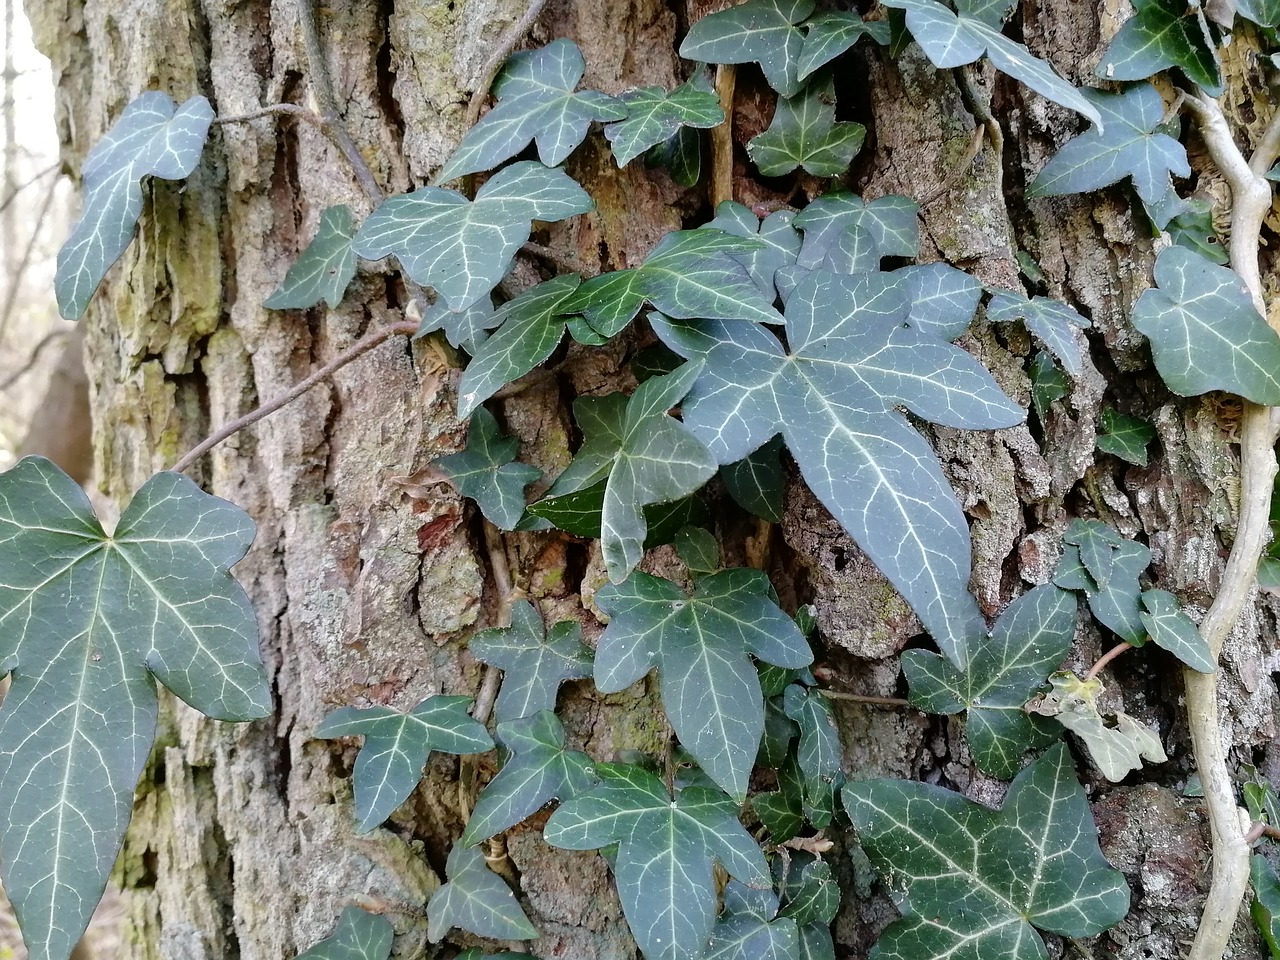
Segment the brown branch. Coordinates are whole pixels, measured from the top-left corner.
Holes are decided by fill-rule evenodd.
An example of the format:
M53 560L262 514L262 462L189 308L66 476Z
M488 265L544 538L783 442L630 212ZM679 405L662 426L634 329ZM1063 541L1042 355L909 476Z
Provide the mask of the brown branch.
M409 336L416 332L417 324L413 322L399 322L377 329L354 344L345 351L282 394L217 430L180 459L171 469L175 472L182 472L215 446L242 430L275 412L386 340L397 335Z
M1085 682L1093 679L1110 663L1129 650L1133 649L1133 645L1123 641L1109 650L1098 659L1090 668L1083 678Z
M912 704L907 699L883 696L865 695L842 691L819 688L817 692L830 699L890 707L900 707L913 708Z
M1280 840L1280 829L1272 825L1261 822L1255 822L1249 831L1245 835L1245 841L1251 845L1256 842L1264 836L1271 839Z
M725 120L711 131L711 204L714 211L722 202L733 199L733 110L736 82L736 67L731 64L720 64L716 68L715 88Z
M530 0L529 5L521 19L506 31L499 40L498 45L485 65L481 80L473 93L468 105L467 118L467 128L474 126L479 118L480 111L496 77L507 60L546 6L547 0Z
M216 125L224 125L246 123L265 117L280 116L292 117L312 125L328 136L330 135L329 127L324 118L312 110L299 105L286 103L268 105L247 113L216 117L213 122Z
M46 335L36 344L28 358L18 370L8 376L4 381L0 381L0 392L6 391L35 367L41 354L46 347L66 336L69 331L65 330L54 330Z

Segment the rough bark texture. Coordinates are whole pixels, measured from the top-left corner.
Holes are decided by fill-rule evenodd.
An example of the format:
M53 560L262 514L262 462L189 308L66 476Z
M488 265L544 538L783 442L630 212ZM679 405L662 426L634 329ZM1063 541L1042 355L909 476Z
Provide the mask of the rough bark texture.
M433 758L423 785L385 828L359 839L353 830L350 773L355 749L311 738L319 718L340 703L411 705L432 692L474 693L481 674L464 649L471 627L492 622L488 571L471 509L443 486L423 487L413 475L464 438L452 411L455 374L429 349L388 342L303 399L220 447L200 468L207 488L244 506L260 524L256 547L236 571L254 598L279 706L273 719L245 726L217 725L170 701L117 874L127 902L126 956L139 958L283 960L325 935L348 898L390 909L400 957L417 956L426 938L421 908L461 827L454 758ZM971 170L923 210L924 259L949 259L991 284L1018 288L1017 250L1039 261L1051 289L1092 316L1085 371L1047 419L987 435L936 430L937 447L974 526L974 591L988 616L1052 571L1059 536L1072 516L1098 516L1151 543L1157 583L1203 610L1213 593L1231 533L1236 471L1228 407L1206 400L1179 402L1163 389L1126 315L1149 278L1153 244L1121 193L1023 203L1022 188L1080 121L1000 76L976 70L970 92L911 50L895 63L873 51L841 77L841 102L873 131L850 183L866 195L928 196L963 154L974 128L975 97L987 101L1006 132L1001 156L986 142ZM369 329L401 318L406 298L398 279L377 267L360 275L340 309L278 313L260 307L331 203L369 207L334 148L310 126L265 119L215 129L203 163L185 186L153 183L138 238L93 304L86 323L98 476L105 497L116 504L210 430L280 392ZM221 115L307 99L307 75L295 0L45 0L28 10L59 78L59 122L71 171L132 96L147 88L208 96ZM389 192L424 184L458 140L468 95L502 30L524 11L521 0L397 3L326 4L320 15L335 87L352 136ZM1117 664L1116 700L1166 738L1172 762L1119 789L1091 775L1104 847L1133 882L1136 906L1124 923L1089 947L1097 957L1174 957L1196 923L1208 832L1195 802L1179 794L1190 768L1173 660L1152 649ZM833 676L858 693L900 694L896 654L921 632L916 619L797 479L770 560L784 602L815 602ZM620 173L596 135L568 163L599 207L541 237L589 272L635 264L667 230L707 218L705 199L636 164ZM528 825L509 838L529 913L545 936L531 947L539 956L618 959L635 955L602 859L548 849ZM678 35L711 4L558 0L542 16L531 40L574 37L589 62L586 83L607 92L679 80ZM839 711L851 776L921 776L993 801L1004 787L972 771L955 721L843 703ZM1274 605L1262 597L1230 639L1222 682L1226 736L1242 759L1275 769L1277 655ZM603 356L571 356L562 376L507 400L502 413L530 461L553 473L569 460L572 438L564 397L617 390L620 346ZM668 735L649 686L606 697L579 683L562 699L565 724L596 758L658 748ZM1121 2L1023 2L1019 26L1031 48L1078 82L1088 81ZM579 607L602 578L599 559L562 540L528 535L509 540L516 578L549 614L593 619ZM849 896L835 930L843 952L860 957L894 913L856 858L838 858ZM1159 427L1158 456L1143 470L1094 452L1095 420L1105 405L1148 417ZM1029 339L1021 329L977 327L966 341L1012 397L1029 406ZM770 99L751 67L739 69L739 140L767 121ZM775 198L740 157L736 188L746 202ZM1074 663L1088 665L1103 641L1085 616ZM1239 958L1259 955L1246 920L1237 931ZM529 263L516 276L526 283L545 265Z

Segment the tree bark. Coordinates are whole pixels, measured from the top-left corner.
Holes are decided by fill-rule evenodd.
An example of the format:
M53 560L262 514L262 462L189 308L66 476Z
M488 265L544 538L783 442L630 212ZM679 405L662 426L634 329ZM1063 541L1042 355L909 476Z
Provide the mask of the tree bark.
M349 783L354 751L311 736L321 716L340 704L410 706L432 693L474 694L481 671L464 649L472 628L493 623L495 601L472 508L443 486L424 487L414 475L463 439L453 408L457 373L429 348L394 339L209 455L197 479L255 516L259 538L237 573L254 600L279 708L270 720L239 726L209 722L170 698L117 874L127 907L123 955L139 958L285 960L326 935L344 902L384 908L398 931L396 956L415 957L425 942L424 903L460 830L456 758L433 756L423 785L383 830L356 836ZM988 110L1002 130L922 213L923 257L960 264L988 284L1020 290L1018 252L1029 254L1043 269L1049 290L1091 316L1085 371L1044 422L984 434L935 429L936 446L973 524L975 593L989 618L1028 586L1050 578L1061 533L1074 516L1098 516L1153 547L1156 581L1202 612L1214 593L1231 533L1237 469L1228 401L1175 399L1163 388L1127 315L1150 276L1152 239L1120 190L1061 200L1023 200L1024 186L1080 121L985 67L938 72L913 47L895 62L880 50L855 55L837 79L841 108L872 130L849 184L869 198L893 192L924 199L956 168ZM330 204L347 203L362 217L370 207L338 153L315 129L280 117L215 128L203 162L184 186L152 181L139 235L85 317L98 479L107 500L119 504L213 429L283 391L373 327L404 319L406 290L384 265L360 273L340 308L274 312L261 307ZM219 115L242 114L275 102L307 103L309 69L299 36L298 0L235 4L221 0L48 0L30 9L40 47L54 62L65 162L73 171L127 102L145 88L209 97ZM319 27L349 133L389 194L426 183L461 135L467 102L501 33L525 11L520 0L324 5ZM1094 957L1176 957L1199 917L1208 839L1199 805L1179 791L1191 769L1174 661L1151 648L1116 663L1115 705L1159 728L1173 762L1116 788L1083 764L1107 852L1135 886L1134 910L1092 946ZM900 696L897 654L921 632L914 616L794 476L784 521L765 558L786 603L816 602L827 667L848 690ZM598 203L596 212L546 230L539 239L590 273L636 264L666 231L709 218L707 199L638 164L618 172L601 138L592 135L567 166ZM587 85L608 92L683 80L678 37L711 3L556 1L536 23L530 43L568 35L584 49ZM618 960L635 955L602 859L548 848L528 824L508 838L541 955ZM954 720L843 702L838 705L850 777L903 776L946 782L990 802L1004 787L973 771ZM1240 758L1277 768L1275 605L1261 596L1229 641L1221 682L1226 738ZM569 461L573 439L564 398L626 386L618 365L635 338L604 353L571 355L560 376L503 401L501 412L525 459L553 475ZM582 683L561 697L566 728L599 759L659 748L668 735L651 683L606 697ZM508 537L514 575L545 611L597 623L580 605L603 579L599 555L551 536ZM1029 46L1083 84L1115 26L1111 1L1028 2L1017 21ZM844 953L861 957L894 913L855 858L838 858L847 896L835 932ZM754 67L737 69L735 194L747 204L785 198L753 178L740 144L767 122L772 100ZM1030 407L1027 334L978 324L964 341L1016 401ZM1095 423L1104 406L1152 419L1160 434L1151 467L1134 468L1094 451ZM1084 616L1072 663L1083 670L1103 649L1099 630ZM1237 930L1238 956L1257 955L1246 917ZM521 263L516 281L530 283L546 265ZM742 531L729 532L728 549L743 551Z

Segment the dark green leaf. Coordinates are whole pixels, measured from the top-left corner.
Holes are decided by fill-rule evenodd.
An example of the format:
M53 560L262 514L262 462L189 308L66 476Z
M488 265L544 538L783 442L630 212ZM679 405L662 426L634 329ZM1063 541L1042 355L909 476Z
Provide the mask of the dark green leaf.
M619 100L593 90L574 92L586 68L580 49L569 39L559 39L539 49L515 54L508 60L491 89L498 104L472 127L439 173L436 182L445 183L469 173L491 169L522 152L530 142L536 140L539 158L546 167L557 167L582 142L592 121L616 121L628 116L625 106Z
M603 478L597 482L578 491L550 497L529 505L526 512L530 516L548 521L557 528L586 539L599 539L601 530L601 519L607 478ZM518 529L529 529L527 525L522 522ZM649 518L646 510L646 523Z
M1264 405L1280 405L1280 338L1258 313L1243 281L1233 270L1220 267L1182 247L1168 247L1159 254L1155 267L1156 287L1146 290L1133 306L1132 325L1149 338L1156 368L1170 389L1181 396L1193 396L1213 390L1225 390Z
M1157 645L1171 652L1192 669L1205 673L1212 673L1216 668L1216 663L1207 644L1196 625L1185 613L1174 595L1164 590L1148 590L1140 596L1144 608L1141 619L1151 640Z
M802 777L796 764L792 761L779 771L780 790L752 795L749 801L752 809L768 831L770 838L775 844L784 843L799 833L804 826L803 791Z
M469 425L466 448L461 452L443 457L434 462L434 467L449 479L461 494L475 500L485 517L499 529L512 530L525 510L524 487L538 479L542 473L537 468L514 461L519 445L518 439L503 435L493 415L479 406L472 415Z
M985 54L996 69L1014 78L1048 99L1074 110L1096 123L1102 123L1098 111L1071 83L1063 78L1048 64L1030 54L1026 47L1007 38L1001 32L1003 22L1016 4L1016 0L956 0L955 12L936 0L884 0L884 6L905 11L907 27L930 61L938 68L952 68L972 63Z
M484 726L469 716L467 710L472 702L468 697L438 695L427 698L406 714L385 706L365 708L343 707L328 714L314 733L317 738L328 739L354 735L366 738L354 767L355 801L360 833L368 832L383 823L411 794L421 779L423 768L432 750L458 754L480 753L493 749L493 743Z
M796 753L797 764L804 779L804 794L808 819L817 827L825 827L829 821L829 814L834 808L834 793L843 781L840 741L831 701L815 689L797 683L789 686L784 693L784 708L787 716L799 726L800 738Z
M636 571L623 583L607 585L596 594L596 604L612 619L596 646L595 684L602 693L621 691L644 676L652 667L659 671L664 707L678 738L712 779L739 801L744 797L763 730L764 710L758 677L748 655L779 666L800 667L812 662L812 653L793 622L770 597L770 585L764 574L756 570L732 569L698 579L692 597L669 581Z
M1116 550L1123 546L1125 541L1114 529L1102 522L1092 520L1074 519L1063 535L1064 543L1076 545L1080 559L1087 571L1095 589L1105 588L1109 583L1114 564Z
M1170 176L1187 177L1191 172L1185 149L1177 140L1159 131L1164 119L1165 107L1162 97L1151 84L1141 84L1119 93L1083 89L1084 96L1096 106L1105 124L1105 130L1096 127L1068 142L1048 163L1033 182L1029 192L1031 196L1052 196L1092 191L1130 177L1140 198L1147 204L1156 203L1170 189Z
M790 683L797 671L757 663L757 673L760 678L762 692L765 697L764 730L754 766L779 769L786 763L791 752L791 743L799 737L799 726L786 716L779 694L771 694L770 680L774 675ZM803 801L803 790L797 797Z
M800 926L800 949L797 960L836 960L833 941L829 927L823 924L812 923Z
M337 927L332 935L296 957L295 960L388 960L395 934L391 922L382 916L371 914L352 905L344 908Z
M81 169L83 204L81 215L58 254L54 288L61 316L72 321L80 318L107 271L127 248L144 206L140 180L147 175L175 181L189 176L199 161L214 114L208 100L202 96L192 97L175 110L175 103L165 92L147 91L131 101L103 138L91 149Z
M682 127L666 142L651 149L646 155L646 166L661 166L667 169L673 181L679 185L687 188L695 186L701 178L702 137L696 129L688 127Z
M564 802L588 789L595 781L591 759L583 752L564 749L563 727L553 712L545 710L531 716L498 724L497 737L514 755L480 794L459 844L471 845L515 826L553 800Z
M268 716L272 701L259 651L257 621L247 596L228 571L247 551L255 533L251 519L236 506L204 493L189 479L168 471L149 478L122 513L112 536L105 533L80 485L47 460L30 456L0 476L0 675L11 676L0 714L0 791L6 811L0 822L0 854L6 887L32 958L66 960L103 892L132 813L133 792L156 735L157 679L192 707L217 720L248 720Z
M1280 592L1280 558L1265 556L1260 559L1257 571L1257 581L1260 590L1272 594Z
M1051 742L1057 734L1052 725L1028 716L1021 708L1069 654L1074 634L1077 605L1071 592L1043 584L1014 601L1003 613L991 633L973 648L967 671L961 673L940 655L917 649L902 653L902 669L910 684L910 701L916 706L931 713L950 714L968 710L966 738L972 755L980 770L1004 780L1015 775L1026 752Z
M1265 857L1260 854L1254 854L1251 859L1251 882L1254 892L1254 898L1251 904L1251 914L1273 960L1280 960L1280 877Z
M356 230L350 208L344 204L326 208L321 214L316 235L288 270L282 283L262 305L270 309L311 308L323 300L332 308L337 308L356 272L356 257L350 246Z
M771 303L777 298L775 275L778 269L795 264L801 247L802 237L792 224L796 213L789 210L774 211L761 222L747 207L732 201L724 201L716 209L716 217L706 225L706 229L717 229L733 235L763 241L760 246L746 253L733 255L745 265L765 300Z
M457 960L493 960L539 960L535 957L524 953L503 952L499 954L484 954L480 948L471 948L458 955Z
M999 290L991 300L987 309L988 319L997 322L1010 322L1020 319L1048 350L1059 359L1065 371L1074 376L1078 376L1082 365L1081 338L1076 330L1090 326L1090 322L1071 307L1063 302L1040 296L1030 297Z
M713 535L703 528L689 525L682 528L676 533L675 542L677 552L691 574L698 575L714 573L722 568L719 544Z
M593 209L591 198L564 171L549 169L536 161L523 161L508 166L489 179L471 201L456 191L431 186L387 199L365 220L351 244L358 255L374 261L393 253L413 281L434 287L449 309L461 313L490 292L510 269L516 250L528 240L533 220L556 222Z
M1200 4L1186 0L1134 0L1135 14L1125 21L1105 52L1096 69L1097 76L1110 80L1141 80L1171 67L1180 67L1188 78L1213 96L1221 95L1224 89L1217 52Z
M626 109L626 119L610 123L603 129L618 166L623 167L640 154L669 140L683 127L702 129L716 127L725 121L717 96L704 73L700 71L670 94L661 87L651 86L627 91L620 98Z
M1108 407L1103 411L1101 417L1102 432L1097 435L1096 442L1097 448L1103 452L1116 456L1134 465L1145 467L1148 462L1147 447L1157 434L1155 428L1148 422L1122 414Z
M615 870L618 890L626 920L648 960L693 960L702 956L714 925L716 905L713 865L717 860L731 876L757 888L769 885L768 869L759 847L737 820L737 806L722 793L699 787L687 787L673 800L655 775L636 766L599 765L603 783L559 807L548 822L543 835L552 846L576 850L595 849L618 842Z
M1097 833L1066 747L1059 743L1017 776L1000 811L994 811L937 786L894 780L867 781L846 785L842 796L863 848L892 889L904 917L890 925L870 955L881 960L929 960L949 956L1017 960L1047 956L1031 926L1072 938L1091 936L1118 922L1127 913L1130 897L1123 875L1109 867L1098 846Z
M1146 637L1146 628L1142 621L1139 576L1150 563L1150 551L1143 545L1125 540L1115 551L1110 577L1105 587L1099 588L1091 581L1075 545L1067 544L1053 581L1065 589L1083 590L1086 594L1091 611L1098 620L1123 639L1136 645L1143 645Z
M1170 208L1162 225L1153 210L1149 209L1154 221L1159 228L1166 230L1174 244L1189 249L1217 265L1224 266L1229 263L1229 256L1224 244L1215 227L1212 206L1207 200L1196 198L1181 200L1172 189L1171 192L1177 204Z
M919 242L918 205L907 197L888 195L866 203L858 196L848 193L831 193L818 198L802 210L791 223L804 232L804 241L798 260L799 266L818 267L846 229L860 227L868 232L882 256L915 257L918 252Z
M683 408L684 422L722 464L738 461L781 432L810 487L913 607L948 655L963 664L965 641L983 628L968 586L970 549L967 522L928 444L896 409L899 403L924 419L963 428L992 428L1018 423L1025 414L1003 395L986 370L965 352L937 337L926 322L916 327L908 278L893 274L833 275L819 269L803 279L789 302L787 314L788 353L769 330L759 325L718 323L677 324L652 318L655 333L677 352L707 362Z
M473 353L487 340L487 331L499 323L490 296L486 295L460 312L452 310L442 301L431 305L414 334L415 339L438 330L444 330L449 343L456 347L461 347Z
M797 26L814 11L814 0L748 0L743 3L704 17L692 25L679 50L680 57L705 63L721 64L758 63L770 85L782 96L792 96L799 90L798 67L804 44L804 34Z
M701 363L688 363L672 374L646 380L629 399L617 393L603 398L579 398L574 405L575 417L584 434L584 442L571 463L548 492L550 496L580 492L607 477L601 514L601 545L610 578L615 583L623 580L640 560L648 528L642 506L676 500L699 488L715 471L715 462L705 448L681 423L668 416L667 411L684 397L701 369Z
M768 521L776 523L781 521L783 510L784 475L781 461L782 437L775 437L755 451L740 460L720 467L720 476L733 500L746 510Z
M566 679L579 679L591 676L592 652L583 644L581 626L576 620L560 621L552 626L548 635L537 611L528 600L519 600L511 606L511 626L480 631L470 642L469 651L478 661L503 669L505 675L495 706L496 719L501 723L532 716L542 711L554 712L558 688Z
M824 83L809 83L793 97L779 99L770 127L747 143L748 153L763 176L772 177L785 175L800 167L814 176L833 177L844 175L865 137L865 128L857 122L835 122L835 93L833 80L829 78Z
M1046 423L1046 413L1052 403L1065 397L1069 391L1069 385L1065 375L1055 365L1050 355L1041 350L1034 356L1030 369L1032 400L1041 424Z
M799 948L799 934L795 919L777 918L777 899L770 890L761 891L749 889L737 881L731 881L725 890L725 910L716 923L704 960L797 960Z
M886 46L889 42L889 31L887 21L864 21L860 15L854 12L838 11L815 16L804 24L806 31L805 39L798 62L798 78L803 81L815 70L831 61L853 47L864 36L868 36L878 44Z
M820 860L810 860L800 865L793 863L788 873L783 891L785 903L780 912L780 916L794 918L798 924L820 923L825 926L833 921L840 905L841 897L839 886L828 863Z
M454 844L449 854L446 866L447 883L436 890L427 904L428 926L428 941L438 943L448 931L456 927L483 937L501 940L531 940L540 935L521 909L511 889L503 879L489 869L481 852L476 847Z

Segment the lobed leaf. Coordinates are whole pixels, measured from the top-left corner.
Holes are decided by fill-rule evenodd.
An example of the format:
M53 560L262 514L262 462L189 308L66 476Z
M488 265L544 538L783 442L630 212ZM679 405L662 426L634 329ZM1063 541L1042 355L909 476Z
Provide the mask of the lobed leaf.
M1114 550L1111 572L1105 586L1099 587L1089 574L1082 560L1079 547L1067 543L1052 582L1063 588L1084 591L1093 615L1119 637L1135 645L1143 645L1146 637L1146 628L1142 620L1140 576L1150 563L1151 556L1148 547L1131 541L1123 541Z
M1063 369L1074 377L1079 376L1082 364L1081 336L1077 333L1077 329L1090 327L1090 322L1069 305L1046 297L1036 296L1031 298L1004 291L997 291L987 307L987 319L997 322L1023 321L1030 332L1061 362Z
M448 343L474 353L481 347L486 339L488 330L498 325L500 321L495 311L491 297L485 295L471 305L459 311L451 310L444 301L438 301L427 310L414 334L415 339L438 330L444 330Z
M715 924L704 960L795 960L799 955L799 931L795 920L777 916L778 900L771 890L760 891L749 889L735 879L725 889L725 909Z
M816 690L794 682L784 691L783 702L785 715L798 725L800 736L795 756L803 780L806 818L816 827L822 828L828 825L834 808L834 793L843 782L842 751L831 701Z
M1156 436L1156 429L1148 422L1119 413L1108 407L1101 414L1101 429L1096 438L1097 448L1103 452L1116 456L1136 466L1145 467L1148 462L1147 447Z
M1142 80L1170 67L1179 67L1187 77L1213 96L1220 96L1224 90L1218 54L1203 11L1198 3L1189 5L1185 0L1134 0L1135 14L1124 22L1104 53L1096 69L1097 76L1110 80Z
M1196 625L1186 614L1175 596L1165 590L1147 590L1141 596L1143 609L1140 616L1148 634L1155 644L1171 652L1189 667L1203 673L1213 673L1217 666L1208 645Z
M704 17L693 24L678 50L681 57L705 63L725 64L758 63L771 87L783 96L794 96L799 90L798 69L806 35L797 27L814 11L814 0L748 0L743 3Z
M446 865L447 882L434 892L427 904L428 928L428 942L437 943L453 928L460 928L478 936L501 940L527 940L537 938L540 934L524 914L511 889L504 880L488 868L483 855L477 848L458 843L451 848Z
M732 255L746 266L764 300L772 304L778 295L774 277L778 270L795 264L801 248L802 236L793 226L795 212L788 210L775 211L760 221L745 205L725 200L716 209L716 217L704 227L709 230L719 230L732 235L760 241L752 250Z
M637 156L668 141L684 128L706 129L718 126L725 120L718 98L705 74L700 71L671 93L658 86L643 87L625 92L620 98L626 109L626 118L609 123L604 127L604 133L611 146L618 167L624 167Z
M748 153L762 175L772 177L785 175L800 167L810 174L821 177L837 177L846 172L865 139L865 127L855 122L835 122L835 82L829 78L823 83L810 83L793 97L779 99L769 128L750 140L747 145Z
M514 461L519 445L518 439L503 435L493 415L482 407L477 407L469 422L466 447L463 451L440 458L434 462L435 468L449 480L461 494L475 500L485 517L501 530L511 530L516 526L525 509L524 487L540 478L542 472L535 467Z
M815 71L850 49L864 36L883 46L889 43L889 31L887 21L864 21L859 13L848 11L836 11L815 16L804 23L806 35L797 64L798 79L802 81Z
M369 913L357 907L347 905L341 914L337 928L329 937L297 956L294 960L386 960L390 956L394 935L393 925L385 917Z
M270 309L307 309L324 300L331 309L338 306L356 272L356 256L350 246L356 230L350 208L345 205L336 205L325 209L321 214L316 235L288 270L282 283L262 305Z
M793 226L803 231L804 241L797 262L799 266L811 268L820 266L823 259L836 244L844 231L854 228L866 230L881 256L915 257L919 251L918 205L908 198L895 195L881 197L868 203L854 194L837 192L823 195L806 206L792 221Z

